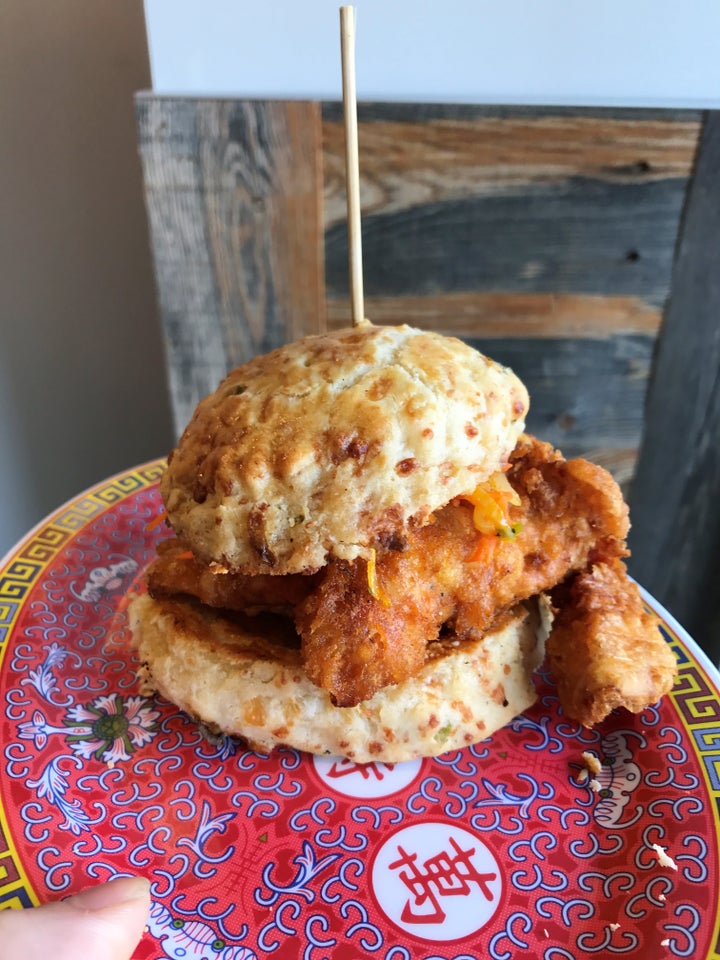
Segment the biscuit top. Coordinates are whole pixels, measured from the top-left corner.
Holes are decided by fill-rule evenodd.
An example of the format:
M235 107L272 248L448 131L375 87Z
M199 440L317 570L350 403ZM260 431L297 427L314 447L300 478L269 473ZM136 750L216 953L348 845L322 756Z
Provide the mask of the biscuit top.
M247 573L313 572L333 557L349 560L371 556L373 547L401 536L409 526L425 524L434 510L474 488L504 466L522 430L529 403L527 390L514 374L457 339L406 327L385 327L364 323L356 327L306 338L252 360L231 372L198 406L170 459L160 485L171 525L200 559Z

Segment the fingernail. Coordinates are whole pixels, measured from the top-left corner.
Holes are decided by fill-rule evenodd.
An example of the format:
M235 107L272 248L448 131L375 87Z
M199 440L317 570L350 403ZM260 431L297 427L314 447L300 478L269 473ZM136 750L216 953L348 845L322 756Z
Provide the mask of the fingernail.
M149 897L150 884L146 877L132 877L118 878L86 889L68 898L68 903L89 910L99 910L109 907Z

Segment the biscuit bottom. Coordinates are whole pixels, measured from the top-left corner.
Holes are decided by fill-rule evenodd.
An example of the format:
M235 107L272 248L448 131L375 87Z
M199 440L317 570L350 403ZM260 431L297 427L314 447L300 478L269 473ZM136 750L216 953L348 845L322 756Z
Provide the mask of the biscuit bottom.
M392 763L459 749L486 738L536 702L532 675L543 659L547 625L544 604L534 600L513 609L496 629L478 640L454 641L450 639L430 644L427 662L417 675L397 685L386 687L355 707L335 707L326 692L312 683L303 672L299 642L289 622L270 615L252 617L215 610L187 598L154 599L145 593L131 602L128 612L142 676L152 688L190 715L223 732L244 739L252 749L265 754L282 745L315 754L345 757L359 763L374 761Z

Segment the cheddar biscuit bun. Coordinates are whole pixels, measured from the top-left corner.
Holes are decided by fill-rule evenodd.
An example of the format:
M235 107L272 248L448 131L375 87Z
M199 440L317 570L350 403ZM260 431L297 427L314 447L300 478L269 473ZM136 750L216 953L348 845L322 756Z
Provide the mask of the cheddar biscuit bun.
M360 763L372 761L397 762L463 748L492 734L534 703L536 696L531 677L542 660L548 621L546 608L540 612L534 602L511 610L497 629L479 640L437 645L419 673L401 683L383 688L368 700L348 709L333 705L327 692L312 684L304 672L299 648L290 624L274 616L233 617L188 599L153 599L145 594L131 604L131 620L145 684L212 728L240 738L262 754L282 745L317 755L343 756Z
M476 486L504 467L522 431L529 402L526 388L510 370L487 358L459 340L407 327L379 327L366 322L358 327L312 336L253 359L228 375L215 392L201 402L171 456L160 486L171 526L200 559L236 572L281 574L315 572L332 558L350 561L370 557L373 544L427 522L435 510Z

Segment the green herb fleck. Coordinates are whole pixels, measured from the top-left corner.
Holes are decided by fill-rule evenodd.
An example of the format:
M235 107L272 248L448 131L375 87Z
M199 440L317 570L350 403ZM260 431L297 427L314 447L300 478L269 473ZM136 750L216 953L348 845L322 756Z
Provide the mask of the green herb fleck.
M508 540L514 539L522 530L522 523L518 522L498 530L497 534L501 539Z
M448 738L453 731L454 727L452 723L448 723L440 728L436 734L435 737L436 740L441 743L448 739Z

